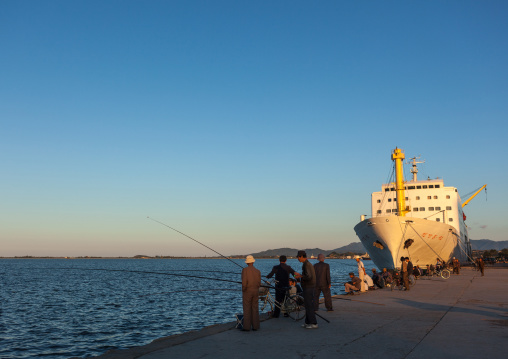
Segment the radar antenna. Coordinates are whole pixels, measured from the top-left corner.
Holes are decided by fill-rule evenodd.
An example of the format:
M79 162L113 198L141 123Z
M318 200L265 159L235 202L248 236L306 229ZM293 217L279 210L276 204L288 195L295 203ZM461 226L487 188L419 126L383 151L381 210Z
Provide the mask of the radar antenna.
M425 163L425 160L421 161L417 161L420 160L421 156L419 156L417 157L409 158L406 164L411 164L412 166L411 170L410 170L413 176L412 181L415 182L417 181L417 175L418 171L417 164L421 164Z

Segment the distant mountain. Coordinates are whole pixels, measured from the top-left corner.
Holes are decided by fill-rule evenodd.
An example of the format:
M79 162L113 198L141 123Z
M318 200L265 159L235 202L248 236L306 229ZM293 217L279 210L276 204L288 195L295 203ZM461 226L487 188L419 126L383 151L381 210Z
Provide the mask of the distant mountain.
M508 248L508 241L494 241L486 239L482 239L478 240L470 240L472 249L475 250L487 250L494 249L499 251L503 249Z
M308 257L311 257L312 255L316 256L321 253L327 256L328 255L333 252L339 253L354 252L352 253L364 254L366 251L362 243L360 242L354 242L345 246L330 250L325 250L318 248L308 248L304 249ZM281 255L285 255L289 257L296 257L298 251L303 249L287 248L280 248L278 249L271 249L256 253L251 253L255 257L277 257Z

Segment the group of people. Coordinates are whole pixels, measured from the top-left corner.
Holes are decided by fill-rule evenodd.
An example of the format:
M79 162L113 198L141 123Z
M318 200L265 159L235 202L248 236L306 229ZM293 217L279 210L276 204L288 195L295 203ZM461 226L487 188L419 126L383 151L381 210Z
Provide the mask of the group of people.
M322 253L318 257L318 263L313 265L309 262L305 251L298 251L297 258L302 265L301 273L296 272L293 268L286 264L287 256L280 256L278 265L274 266L271 272L265 277L270 278L275 277L275 299L278 303L282 303L286 294L288 288L300 293L303 298L306 316L305 322L302 326L307 329L314 329L318 328L315 312L319 310L319 297L322 293L325 300L325 306L327 311L333 311L331 296L331 281L329 264L324 262L325 257ZM243 323L243 331L256 330L260 328L258 301L259 288L261 285L261 272L253 266L255 259L249 255L246 259L247 267L242 270ZM276 318L280 317L280 307L276 306L271 317ZM291 275L300 282L302 287L298 288L295 280L289 276ZM287 317L287 312L283 314Z
M266 277L271 278L275 275L275 299L278 303L282 303L289 287L291 294L300 294L303 298L306 315L304 327L308 329L318 328L315 312L319 310L319 298L322 293L324 299L324 303L327 311L333 311L331 295L331 287L330 268L329 264L324 262L325 258L324 254L319 254L317 263L313 265L309 262L305 251L298 251L297 258L302 265L301 273L296 272L293 268L286 264L287 257L283 255L279 257L279 262ZM414 266L408 257L401 257L401 267L400 274L394 271L394 275L384 267L380 274L373 268L371 277L367 275L363 262L357 256L358 278L353 271L349 273L350 281L345 284L346 294L353 294L357 292L364 292L370 288L375 289L393 285L393 281L401 280L406 291L410 290L409 278L410 274L417 278L424 274L418 265ZM258 330L260 326L258 305L259 289L261 285L261 272L253 266L255 259L250 254L246 259L247 267L242 270L242 286L244 315L243 320L243 331ZM438 257L435 265L427 265L427 274L435 270L441 270L443 263ZM460 262L454 257L452 261L454 273L460 274ZM280 317L280 307L276 306L271 317L276 318ZM484 264L481 259L476 263L483 276ZM297 284L296 279L301 283L301 287Z

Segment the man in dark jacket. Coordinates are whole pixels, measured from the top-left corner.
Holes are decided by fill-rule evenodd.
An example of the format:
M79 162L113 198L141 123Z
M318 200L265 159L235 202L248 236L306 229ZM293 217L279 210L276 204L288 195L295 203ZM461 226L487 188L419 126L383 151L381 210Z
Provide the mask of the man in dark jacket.
M319 298L322 291L324 300L327 311L333 311L330 287L331 289L330 267L328 263L324 263L325 257L323 254L318 254L318 263L314 264L314 268L316 276L316 285L314 295L314 310L317 311L319 310Z
M303 291L304 304L306 312L305 324L301 326L308 329L314 329L318 328L316 317L314 311L314 292L316 284L316 278L314 268L312 264L307 260L306 251L298 251L297 258L302 264L302 275L297 274L296 277L301 279L301 283Z
M286 265L287 257L283 254L279 259L280 264L273 267L271 272L265 277L272 278L273 275L275 275L275 281L276 279L275 288L275 298L277 302L281 304L284 299L286 291L290 286L289 281L290 278L289 275L295 275L295 272L290 266ZM272 318L278 318L280 314L280 308L275 306ZM288 316L288 314L284 312L284 316Z

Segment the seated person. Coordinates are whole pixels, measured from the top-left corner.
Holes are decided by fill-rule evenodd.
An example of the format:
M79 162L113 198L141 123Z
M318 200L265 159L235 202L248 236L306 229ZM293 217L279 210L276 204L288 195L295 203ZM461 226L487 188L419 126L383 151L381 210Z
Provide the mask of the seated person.
M416 265L418 266L413 267L413 273L412 273L415 277L417 280L421 275L421 271L419 265Z
M349 275L351 279L352 280L346 283L345 284L345 290L347 294L354 294L354 291L359 291L361 287L361 280L357 277L355 276L353 272L350 272Z
M290 287L291 287L290 291L290 295L292 295L301 294L303 291L299 283L298 284L294 278L290 278L289 281Z
M373 289L380 288L384 288L385 286L385 282L381 274L377 273L376 269L374 268L372 268L372 279L374 284Z
M386 268L383 268L382 274L381 275L384 280L385 285L390 286L392 284L393 280L392 276L390 272L388 272Z

